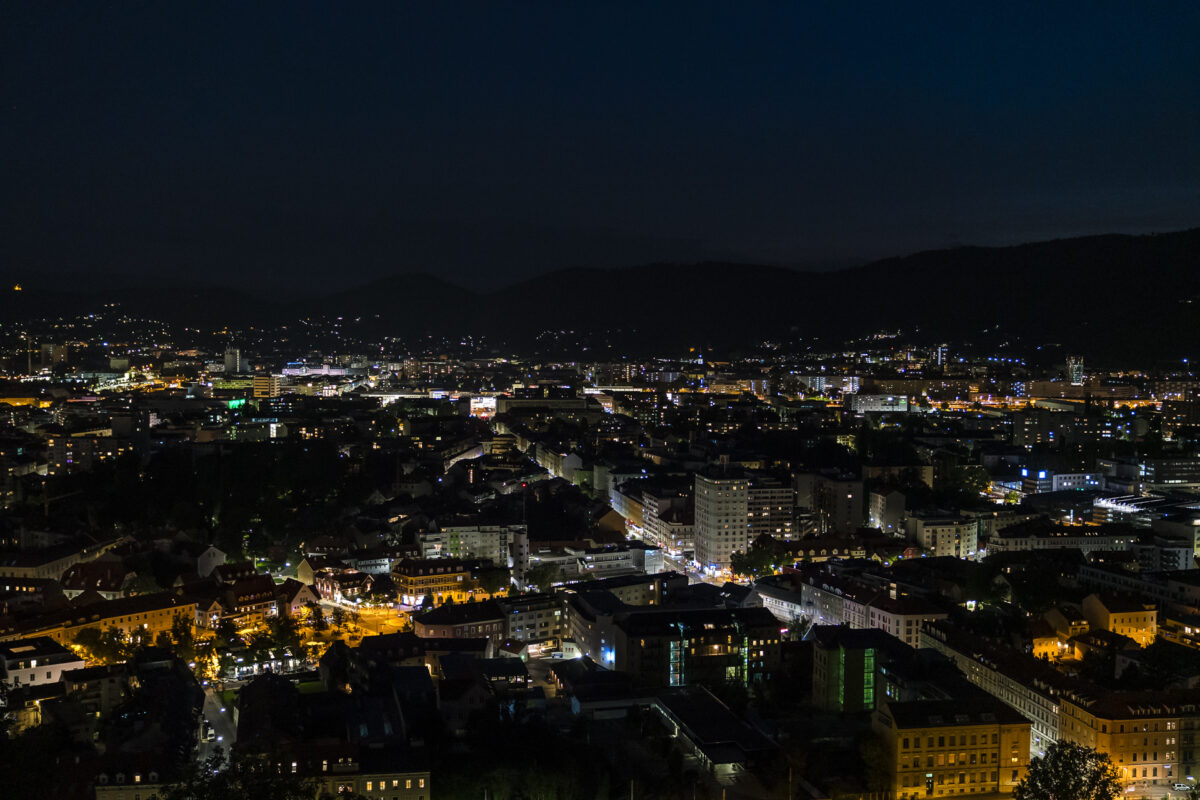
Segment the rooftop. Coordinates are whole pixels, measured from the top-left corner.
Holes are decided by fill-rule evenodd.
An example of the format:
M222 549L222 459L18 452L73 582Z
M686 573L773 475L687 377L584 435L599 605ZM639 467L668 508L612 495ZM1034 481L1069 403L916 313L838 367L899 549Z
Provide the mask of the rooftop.
M445 604L429 611L415 614L412 617L414 621L424 625L456 625L504 619L505 613L496 602L491 600L481 602Z
M970 699L916 701L887 704L887 710L899 729L996 724L1008 725L1029 724L1028 720L1015 710L995 699L979 697Z
M777 745L733 714L727 707L707 691L679 690L661 693L655 701L664 714L680 725L686 735L715 763L734 763L744 761L750 754L776 751Z
M41 658L59 655L72 655L68 649L48 637L35 637L0 643L0 656L7 660L16 659Z
M690 609L680 610L671 608L633 611L617 621L617 626L631 636L640 636L701 634L705 631L710 631L750 628L771 628L778 632L780 623L766 608L752 608L718 609Z

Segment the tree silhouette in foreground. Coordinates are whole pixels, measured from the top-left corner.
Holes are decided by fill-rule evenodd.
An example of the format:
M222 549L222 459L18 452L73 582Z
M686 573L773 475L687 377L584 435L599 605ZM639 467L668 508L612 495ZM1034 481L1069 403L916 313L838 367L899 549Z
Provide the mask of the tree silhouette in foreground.
M1121 781L1117 771L1107 755L1094 749L1060 739L1048 748L1045 756L1032 758L1027 775L1014 789L1014 800L1113 800L1121 794Z
M315 783L279 769L268 758L258 755L237 756L227 762L222 748L218 748L204 762L195 764L176 782L169 784L156 796L154 800L225 800L229 798L254 798L258 800L312 800L316 791Z

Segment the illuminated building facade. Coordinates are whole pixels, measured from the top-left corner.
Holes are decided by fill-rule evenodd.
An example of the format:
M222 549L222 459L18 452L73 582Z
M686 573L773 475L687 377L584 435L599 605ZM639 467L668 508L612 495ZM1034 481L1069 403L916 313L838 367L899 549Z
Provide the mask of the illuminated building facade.
M253 397L260 399L278 397L281 393L281 378L276 375L256 375L253 380Z
M466 601L474 585L469 569L459 560L439 558L435 559L407 559L396 562L392 568L392 577L402 604L418 606L427 595L436 607L449 600L459 603Z
M888 703L875 712L871 725L883 742L890 782L889 795L898 799L971 795L1010 794L1028 771L1029 761L1030 723L1017 712L992 698L982 697L976 699L941 700Z
M697 474L695 480L695 516L694 535L696 560L705 571L716 572L729 569L733 552L745 551L749 544L748 507L749 480L744 477L726 477Z

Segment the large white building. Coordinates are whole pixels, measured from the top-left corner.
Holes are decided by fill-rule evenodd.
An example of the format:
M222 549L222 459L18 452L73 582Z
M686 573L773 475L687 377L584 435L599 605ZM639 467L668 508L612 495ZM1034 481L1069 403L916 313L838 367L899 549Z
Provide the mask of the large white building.
M766 474L732 470L696 474L695 482L695 506L693 536L695 547L695 560L707 571L718 572L728 567L732 553L746 550L757 537L766 534L782 541L791 541L796 535L796 494L792 485Z
M730 567L732 553L746 550L749 544L748 499L750 480L742 475L726 477L697 474L695 480L695 522L694 527L695 559L704 571L719 572Z
M685 492L647 488L642 491L642 537L649 543L660 547L670 556L676 558L681 557L685 551L693 551L694 512L690 506L690 496Z
M1128 551L1138 540L1137 532L1130 526L1118 525L1084 526L1061 526L1047 527L1035 525L1018 525L1009 527L992 535L986 548L989 554L1004 552L1023 552L1049 550L1078 549L1086 555L1096 551Z
M578 575L582 576L589 575L598 579L615 576L634 574L656 574L664 570L663 551L658 547L639 542L628 542L623 544L584 548L565 547L564 552L576 557Z
M818 574L799 580L791 576L769 579L755 584L755 592L761 598L763 606L782 622L792 624L803 621L816 625L844 625L856 629L872 628L884 631L913 647L919 646L921 628L924 623L947 618L946 612L922 599L855 583L829 574Z
M0 644L0 679L12 688L58 683L63 672L82 668L86 666L84 661L67 648L48 637L44 636L7 642Z
M979 552L979 521L971 518L957 517L929 517L911 516L906 521L908 535L915 543L920 545L929 556L951 556L962 559L975 560Z
M489 559L495 566L508 567L510 562L510 546L514 540L514 534L525 532L525 525L466 525L462 526L447 526L438 531L423 532L418 536L424 558Z
M846 406L849 411L856 414L875 413L905 413L909 411L909 405L907 396L890 395L854 394L846 397Z

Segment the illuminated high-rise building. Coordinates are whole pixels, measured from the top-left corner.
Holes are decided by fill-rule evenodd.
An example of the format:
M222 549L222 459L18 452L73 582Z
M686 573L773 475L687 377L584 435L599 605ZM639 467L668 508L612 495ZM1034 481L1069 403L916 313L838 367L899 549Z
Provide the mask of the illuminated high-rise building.
M719 571L729 567L733 552L745 551L749 546L748 505L749 482L739 471L727 476L723 470L710 475L697 474L695 480L695 519L694 530L695 558L704 570Z
M695 510L693 533L696 560L704 569L715 572L730 567L732 553L746 551L755 538L764 534L789 542L793 536L795 508L795 498L792 486L763 473L749 472L723 465L696 475L694 484Z
M1070 384L1074 386L1083 386L1085 381L1084 368L1084 361L1082 357L1072 356L1067 358L1067 374Z
M225 370L226 374L238 374L247 371L247 366L243 360L241 351L239 347L229 344L225 350L224 359Z

